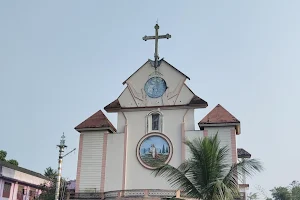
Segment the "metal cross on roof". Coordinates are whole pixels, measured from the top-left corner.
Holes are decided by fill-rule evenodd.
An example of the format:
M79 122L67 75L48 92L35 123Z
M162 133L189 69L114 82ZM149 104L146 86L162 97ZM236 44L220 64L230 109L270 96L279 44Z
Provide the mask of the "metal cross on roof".
M155 36L144 36L142 39L145 41L153 39L155 39L155 52L154 56L155 60L155 65L154 63L155 70L158 66L158 61L159 57L158 54L158 39L167 39L171 38L171 35L167 33L166 35L158 35L158 32L159 26L157 23L154 28L155 28Z

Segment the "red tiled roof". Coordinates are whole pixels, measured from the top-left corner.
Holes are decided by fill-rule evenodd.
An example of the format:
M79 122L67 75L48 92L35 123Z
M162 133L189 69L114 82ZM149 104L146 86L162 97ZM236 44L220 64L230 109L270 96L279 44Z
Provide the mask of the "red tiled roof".
M207 105L205 107L209 106L208 105L207 102L202 99L196 95L194 95L194 96L189 103L189 105Z
M100 128L104 129L106 128L112 132L113 131L117 132L116 131L116 129L104 114L101 110L99 110L87 119L81 123L77 126L74 128L78 131L81 129L85 129Z
M121 109L121 106L118 99L115 100L103 108L107 111L105 112L107 112L115 110Z
M236 118L224 108L219 104L216 107L204 117L198 124L215 124L232 123L240 123L240 121Z
M251 154L242 148L238 148L237 150L238 156L238 158L251 158Z
M140 107L121 107L121 106L118 99L117 99L106 106L103 108L107 111L105 112L116 112L122 109L131 109L148 108L153 108L170 107L186 107L201 108L205 108L208 106L207 102L202 99L196 95L194 95L194 96L188 104L184 105L176 105L158 106Z

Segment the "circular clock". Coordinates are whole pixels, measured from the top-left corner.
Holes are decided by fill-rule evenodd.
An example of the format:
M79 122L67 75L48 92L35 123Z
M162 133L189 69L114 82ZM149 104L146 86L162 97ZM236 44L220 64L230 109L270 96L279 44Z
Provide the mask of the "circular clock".
M145 84L144 89L147 95L152 98L156 98L161 97L164 93L166 91L167 87L166 83L164 79L160 77L153 77L149 79L148 80Z

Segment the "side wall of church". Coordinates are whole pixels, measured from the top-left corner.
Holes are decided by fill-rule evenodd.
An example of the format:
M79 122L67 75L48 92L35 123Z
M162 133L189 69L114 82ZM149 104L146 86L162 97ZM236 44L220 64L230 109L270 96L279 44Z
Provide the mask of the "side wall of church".
M105 173L105 182L104 191L110 191L121 190L122 188L123 179L124 149L124 133L119 133L115 134L108 134L107 149Z
M229 149L227 162L230 163L236 163L237 161L237 157L236 138L236 133L234 127L206 127L204 131L207 131L207 135L210 136L212 136L218 133L218 137L220 141L220 144L223 148L223 146L227 145Z
M107 145L105 144L107 141L107 135L108 135L107 131L88 131L81 133L80 137L79 150L78 160L77 173L77 184L76 188L77 192L96 191L100 191L102 186L101 185L102 178L103 174L103 162L105 159L105 155Z
M144 168L139 162L136 155L136 151L137 145L140 139L147 133L146 126L146 117L150 111L140 111L138 112L126 112L124 113L127 119L128 125L127 153L126 166L126 180L125 189L158 189L156 188L165 189L172 189L165 179L158 177L154 177L151 170ZM194 118L194 110L180 109L178 110L161 110L163 117L163 128L162 133L166 135L171 141L173 148L173 153L172 158L169 163L174 166L178 166L181 162L182 156L182 126L184 115L186 120L185 126L189 129L194 129L194 120L190 120ZM123 126L119 121L118 125Z
M206 136L210 137L213 136L218 133L218 138L220 142L220 146L222 147L227 146L229 149L228 155L226 160L228 164L234 163L237 161L236 142L236 136L234 127L212 127L210 128L205 128L204 131L197 130L195 131L186 131L185 135L188 140L192 140L195 138L202 138ZM184 150L185 152L185 158L189 158L190 157L190 153L188 147L186 146Z

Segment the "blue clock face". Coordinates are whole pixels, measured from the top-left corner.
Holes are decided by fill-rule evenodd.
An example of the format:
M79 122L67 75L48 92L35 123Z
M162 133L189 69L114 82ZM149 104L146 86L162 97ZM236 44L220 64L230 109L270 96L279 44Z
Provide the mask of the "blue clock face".
M164 79L159 77L151 77L146 83L144 87L144 89L147 95L152 98L156 98L161 97L164 93L166 91L167 87L166 83Z

